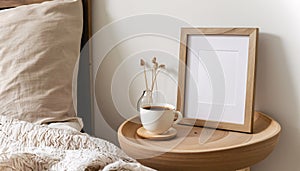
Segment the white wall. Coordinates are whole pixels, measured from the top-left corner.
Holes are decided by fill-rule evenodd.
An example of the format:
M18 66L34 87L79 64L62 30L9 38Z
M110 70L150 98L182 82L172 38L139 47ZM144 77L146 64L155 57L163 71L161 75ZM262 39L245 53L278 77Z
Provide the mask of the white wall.
M208 1L200 0L128 0L124 1L120 0L93 0L93 31L95 33L106 25L119 20L125 17L151 13L167 15L180 19L189 23L194 26L206 27L211 26L229 27L244 26L259 27L260 31L258 53L256 95L256 109L264 112L279 121L282 126L282 132L279 144L275 150L267 159L253 167L253 171L290 171L299 170L300 148L300 103L300 37L299 33L300 27L300 1L296 0L279 0L275 1L269 0L254 0L250 1L236 0L212 0ZM110 52L103 61L99 73L96 78L96 96L97 102L101 107L102 115L111 116L111 120L106 118L108 125L99 113L95 113L95 132L97 136L116 142L116 129L123 116L132 111L136 99L129 99L131 106L126 110L127 105L119 107L121 111L117 111L114 106L114 98L120 96L121 99L129 95L127 90L131 91L130 97L137 97L142 89L142 78L139 74L137 78L125 77L130 75L134 71L139 70L138 63L139 55L150 55L154 54L163 56L160 60L166 62L172 76L176 78L177 66L177 62L170 62L173 58L177 58L179 49L177 44L165 38L152 36L140 36L121 43ZM102 48L97 42L102 40L95 40L94 49L95 52L94 59ZM169 95L176 91L175 83L170 80L167 87L170 89ZM117 34L124 32L124 28L115 28L111 33ZM120 91L116 94L112 94L112 83L115 88L119 86ZM121 74L122 82L114 82L116 77ZM150 51L149 53L139 52L143 50ZM119 112L124 113L120 116L116 116ZM159 50L165 49L168 54ZM110 37L105 40L109 43ZM151 47L156 50L151 51ZM100 36L99 39L104 38ZM134 84L127 83L134 82Z

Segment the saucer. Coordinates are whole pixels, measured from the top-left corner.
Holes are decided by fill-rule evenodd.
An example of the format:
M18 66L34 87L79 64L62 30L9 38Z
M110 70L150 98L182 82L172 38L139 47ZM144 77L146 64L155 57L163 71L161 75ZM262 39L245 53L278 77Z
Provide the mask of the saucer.
M176 129L172 127L164 133L162 134L154 134L148 131L143 127L139 127L141 128L137 129L137 134L141 137L152 140L167 140L172 138L176 136L177 132L177 130Z

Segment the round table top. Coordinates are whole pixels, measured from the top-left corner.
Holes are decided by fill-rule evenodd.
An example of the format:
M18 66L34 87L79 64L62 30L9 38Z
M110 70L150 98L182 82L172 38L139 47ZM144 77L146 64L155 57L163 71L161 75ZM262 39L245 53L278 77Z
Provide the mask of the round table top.
M211 165L219 165L214 168L211 168L211 170L218 170L218 168L225 171L224 165L229 169L238 169L246 167L258 162L266 157L273 149L277 143L281 127L276 121L264 114L255 111L254 120L254 129L252 134L231 131L210 129L210 128L195 127L187 125L174 125L174 127L177 131L177 136L173 139L161 141L149 140L141 137L137 135L136 130L142 126L140 122L139 117L135 117L126 121L119 127L118 134L119 141L122 148L128 155L143 163L159 168L163 167L164 163L171 162L175 162L177 161L182 163L186 166L195 167L201 166L204 171L204 164L208 166L206 170L210 170L209 161L216 163ZM226 161L230 161L232 160L239 160L234 165L226 166L229 163L221 165ZM244 158L244 162L240 160ZM220 156L224 156L221 159ZM227 154L228 156L224 158Z

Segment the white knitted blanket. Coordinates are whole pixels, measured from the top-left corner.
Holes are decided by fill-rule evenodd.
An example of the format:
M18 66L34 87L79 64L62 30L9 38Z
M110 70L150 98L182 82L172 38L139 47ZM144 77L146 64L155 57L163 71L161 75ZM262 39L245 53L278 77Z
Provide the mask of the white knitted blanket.
M40 171L47 170L59 170L78 171L85 170L122 171L127 170L148 171L153 170L140 164L133 159L129 157L116 146L104 140L92 137L86 134L70 130L51 128L46 126L38 125L1 116L0 117L0 171L11 170L23 170L21 171L34 170Z

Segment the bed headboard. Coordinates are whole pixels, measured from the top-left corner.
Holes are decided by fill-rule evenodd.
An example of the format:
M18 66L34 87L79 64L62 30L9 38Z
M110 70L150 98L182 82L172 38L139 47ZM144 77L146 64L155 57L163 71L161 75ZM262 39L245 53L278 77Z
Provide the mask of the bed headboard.
M91 0L82 0L83 8L83 29L81 43L81 47L82 51L80 61L78 77L77 92L77 112L79 117L83 118L85 124L84 129L87 133L93 134L93 115L92 108L93 110L92 101L92 83L91 79L92 73L91 56L91 43L86 44L92 36L91 4ZM45 2L50 0L0 0L0 10L3 9L11 8L23 5Z

